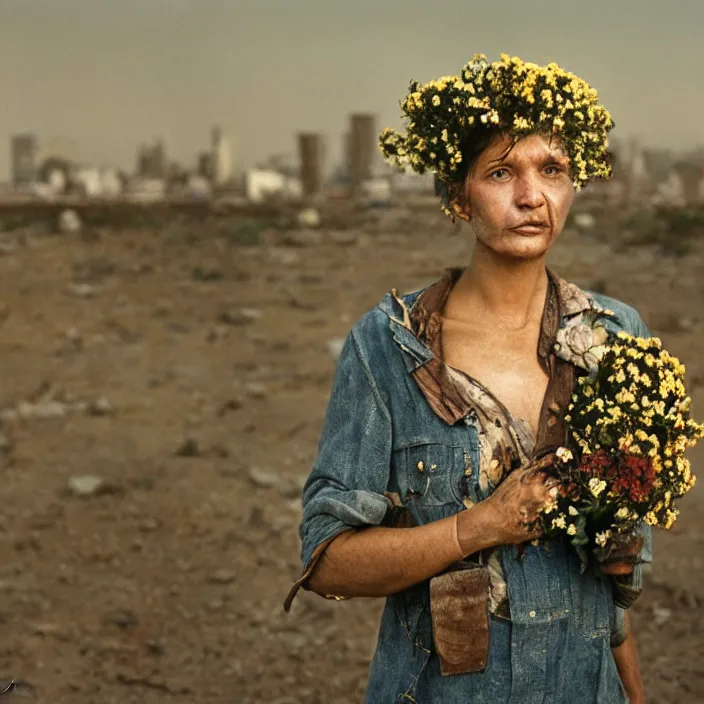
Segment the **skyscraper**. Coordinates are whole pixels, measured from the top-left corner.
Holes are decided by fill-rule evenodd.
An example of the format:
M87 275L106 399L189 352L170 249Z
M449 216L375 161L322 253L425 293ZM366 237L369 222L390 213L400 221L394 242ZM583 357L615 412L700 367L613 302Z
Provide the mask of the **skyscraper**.
M32 134L22 134L11 137L11 155L12 181L15 186L27 185L36 181L39 167L39 145L37 137Z
M213 128L211 136L212 172L212 181L214 186L220 186L228 182L232 177L232 155L230 142L224 135L220 128L216 126Z
M351 186L353 194L359 194L364 181L372 177L372 169L376 153L376 116L372 114L351 114L350 119L349 148L349 173Z
M323 156L323 142L320 134L314 133L301 133L298 140L299 146L300 179L304 196L313 196L320 191L322 184Z

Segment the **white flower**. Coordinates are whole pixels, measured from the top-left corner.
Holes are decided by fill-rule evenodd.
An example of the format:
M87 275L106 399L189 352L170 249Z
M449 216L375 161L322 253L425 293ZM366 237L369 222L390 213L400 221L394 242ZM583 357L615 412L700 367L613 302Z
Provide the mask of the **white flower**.
M567 529L567 534L570 535L576 535L577 531L576 527L574 524L570 524Z
M597 534L595 538L597 545L603 547L611 536L611 530L607 530Z
M552 520L552 527L555 528L566 529L566 520L564 514L560 514L558 517Z
M573 506L569 506L568 511L571 516L575 516L579 515L579 513L577 509Z
M602 493L606 487L606 482L595 477L591 478L588 484L590 490L594 497L598 497Z
M557 448L556 454L557 458L566 463L573 459L573 454L569 449L564 447Z
M559 357L588 371L596 369L608 348L605 343L608 339L608 332L604 327L596 325L592 327L589 323L593 316L588 315L578 315L564 327L559 330L556 337L555 350Z

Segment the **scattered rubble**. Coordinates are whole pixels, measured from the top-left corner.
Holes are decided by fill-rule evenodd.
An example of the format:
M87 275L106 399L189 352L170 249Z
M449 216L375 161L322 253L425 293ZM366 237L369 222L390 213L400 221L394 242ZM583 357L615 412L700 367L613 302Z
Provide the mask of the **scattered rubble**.
M234 571L225 569L221 569L214 572L208 577L208 581L213 584L225 585L230 584L236 580L237 575Z
M87 404L87 414L94 416L104 416L112 414L114 410L113 406L107 398L103 397L99 397Z
M316 228L320 227L322 220L320 213L316 208L307 208L302 210L297 214L296 221L297 225L302 228Z
M249 470L248 476L253 485L259 488L270 488L276 486L281 480L277 474L254 467Z
M98 494L105 490L106 485L104 479L95 475L84 475L80 476L75 476L70 478L68 484L68 488L71 493L77 496L84 497L90 497Z
M72 295L79 298L94 298L101 291L101 287L93 284L85 283L74 283L68 285L67 292Z
M59 232L65 234L72 233L76 233L80 231L82 227L82 222L80 217L76 211L71 209L66 209L61 212L57 221L57 228Z
M198 441L192 438L186 438L176 451L176 455L180 457L197 457L201 456L201 450Z
M218 316L219 321L228 325L238 326L250 324L258 320L262 317L262 312L257 309L247 307L225 311Z

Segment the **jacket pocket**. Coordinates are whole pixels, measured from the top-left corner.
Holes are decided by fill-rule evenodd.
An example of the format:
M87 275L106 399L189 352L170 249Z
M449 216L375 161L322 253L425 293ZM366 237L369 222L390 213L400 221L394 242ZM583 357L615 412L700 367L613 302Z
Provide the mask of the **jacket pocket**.
M432 578L430 582L430 598L434 645L439 658L441 675L445 676L484 671L487 665L490 645L488 604L489 596L489 571L484 567L474 566L464 569L453 570Z
M455 512L461 507L465 492L465 452L463 448L439 443L421 442L402 447L394 451L392 460L403 502L411 511L414 504L422 511L450 505L455 509L451 512ZM425 522L430 518L426 517Z

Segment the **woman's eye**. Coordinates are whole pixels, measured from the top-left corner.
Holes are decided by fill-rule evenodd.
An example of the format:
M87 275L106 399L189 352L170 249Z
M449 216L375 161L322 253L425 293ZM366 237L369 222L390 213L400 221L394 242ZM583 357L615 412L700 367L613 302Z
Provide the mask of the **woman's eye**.
M562 170L560 166L556 165L550 165L545 168L545 172L550 172L549 175L554 175L559 174Z
M506 169L502 168L498 169L491 173L491 177L495 180L504 180L504 177L508 175L508 171Z

